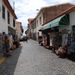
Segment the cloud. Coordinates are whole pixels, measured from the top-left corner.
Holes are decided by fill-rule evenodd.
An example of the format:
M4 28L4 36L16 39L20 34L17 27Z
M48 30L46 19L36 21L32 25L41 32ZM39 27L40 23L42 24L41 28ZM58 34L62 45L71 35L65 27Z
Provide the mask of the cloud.
M50 0L52 1L48 0L47 1L48 3L52 5L64 3L75 2L72 0Z
M23 15L25 14L24 13L29 16L33 14L36 15L33 13L37 12L36 9L40 9L42 7L47 5L47 3L45 1L41 0L26 0L28 1L22 0L22 2L18 0L15 4L16 14L18 14L19 16L19 14ZM36 4L37 4L37 5L36 6ZM22 13L23 13L23 14L22 14Z
M38 11L36 9L40 9L41 7L43 7L43 6L47 6L48 4L44 0L15 0L15 11L18 17L18 21L22 21L23 26L25 26L26 27L28 22L27 21L28 18L34 18L35 17ZM26 25L26 26L25 25Z

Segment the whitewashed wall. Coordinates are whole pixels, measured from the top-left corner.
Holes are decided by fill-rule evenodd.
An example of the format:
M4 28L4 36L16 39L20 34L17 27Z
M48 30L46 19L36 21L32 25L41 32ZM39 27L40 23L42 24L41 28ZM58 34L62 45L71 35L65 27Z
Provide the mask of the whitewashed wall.
M10 12L10 22L9 26L14 29L16 29L16 27L13 27L13 18L15 20L13 16L12 16ZM16 26L16 21L15 24Z
M39 29L41 29L43 22L43 14L41 13L37 16L36 21L36 29L35 27L36 33L36 37L38 41L38 35ZM41 25L40 23L40 19L39 19L41 16ZM38 24L37 22L38 19Z
M70 13L70 25L75 25L75 11L74 11Z
M14 18L8 9L2 1L3 0L0 0L0 32L3 33L1 32L6 32L8 35L8 26L12 27L14 29L16 28L14 27L13 26L13 18ZM5 9L5 19L2 18L2 5L4 5ZM9 11L10 17L10 24L8 24L7 19L7 11Z
M0 16L0 31L1 33L4 32L8 33L8 29L7 20L7 11L5 9L5 19L2 18L2 4L5 6L2 1L3 0L0 0L0 9L1 7Z
M75 11L74 11L70 13L70 28L72 32L72 26L75 25Z
M37 33L43 23L43 14L41 12L36 19L36 29ZM41 16L41 26L40 23L40 19L39 19ZM37 22L38 19L38 24Z

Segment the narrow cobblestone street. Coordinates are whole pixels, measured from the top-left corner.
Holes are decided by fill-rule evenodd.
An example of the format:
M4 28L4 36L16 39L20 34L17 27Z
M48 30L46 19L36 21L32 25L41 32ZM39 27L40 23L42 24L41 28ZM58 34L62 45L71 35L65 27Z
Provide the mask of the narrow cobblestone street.
M58 57L58 56L51 52L53 51L46 49L43 47L38 45L38 43L32 40L27 41L29 42L24 42L20 43L22 44L22 47L19 48L12 53L12 56L6 59L6 62L1 65L0 66L0 75L75 75L75 62L71 62L73 61L66 59L68 58L63 59Z

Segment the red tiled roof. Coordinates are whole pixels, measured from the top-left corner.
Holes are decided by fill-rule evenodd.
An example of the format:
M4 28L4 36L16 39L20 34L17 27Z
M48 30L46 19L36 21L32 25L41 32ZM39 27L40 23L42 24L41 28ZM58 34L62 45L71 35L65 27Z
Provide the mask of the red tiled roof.
M64 14L71 13L69 12L75 11L75 6L73 6L63 12L62 13L61 12L59 16L63 15Z
M29 18L28 21L28 25L32 25L31 24L34 19L33 18Z
M4 3L11 13L14 17L15 18L17 19L17 16L16 16L14 11L11 6L8 0L3 0Z
M56 15L57 15L51 18L50 18L50 20L46 21L44 24L48 23L49 22L57 18L58 17L62 16L62 15L69 13L75 10L75 5L74 4L68 4L68 5L72 5L67 8L65 8L66 9ZM54 10L56 9L54 7L56 6L52 6L51 8L54 8ZM44 9L44 12L45 12L45 8L42 9L43 10ZM58 5L58 6L61 6L61 5ZM51 11L53 11L53 9ZM64 4L63 4L64 7ZM50 7L47 7L50 8ZM50 10L50 9L49 9ZM59 10L59 9L58 10Z
M67 5L71 7L72 6L74 6L74 4L68 3L63 3L65 4L61 4L50 6L42 7L39 11L36 17L41 13L39 12L43 12L47 9L50 9L48 10L53 9L54 9L54 8Z
M65 14L69 14L70 12L75 11L75 6L73 6L71 7L58 15L58 16L51 20L49 21L51 21Z

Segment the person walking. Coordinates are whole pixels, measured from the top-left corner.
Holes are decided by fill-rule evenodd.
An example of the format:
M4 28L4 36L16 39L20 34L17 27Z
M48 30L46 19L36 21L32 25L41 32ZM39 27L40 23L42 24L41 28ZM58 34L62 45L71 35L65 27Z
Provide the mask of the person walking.
M9 57L7 56L12 56L10 54L10 50L9 39L8 34L7 36L4 32L3 34L3 52L4 56Z
M11 56L10 53L10 44L8 35L6 35L5 38L4 43L5 41L5 56Z
M6 33L4 31L2 34L2 40L3 50L3 54L5 57L5 37Z

